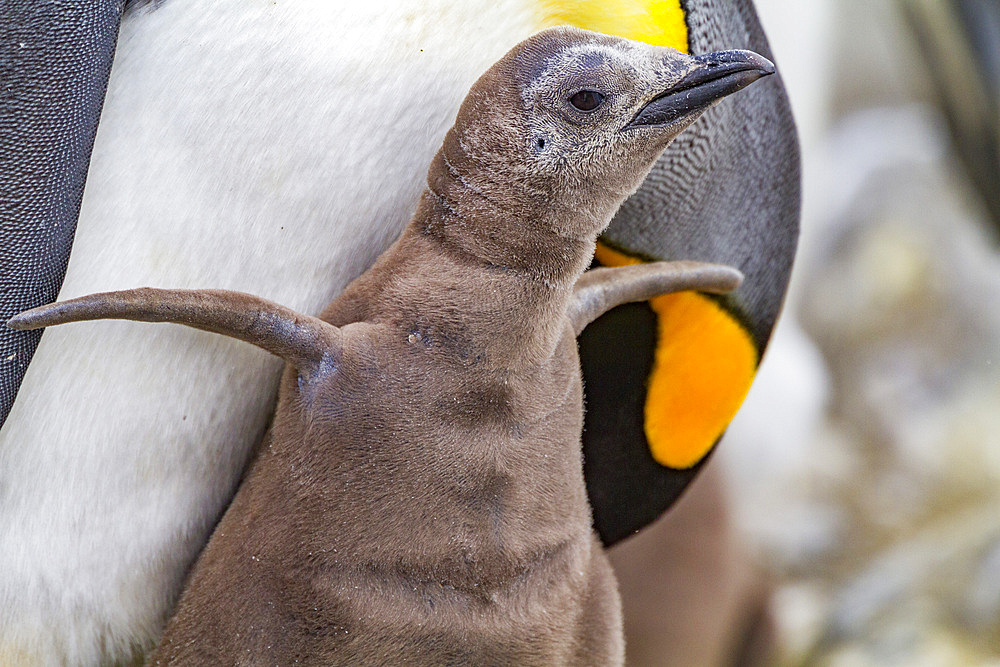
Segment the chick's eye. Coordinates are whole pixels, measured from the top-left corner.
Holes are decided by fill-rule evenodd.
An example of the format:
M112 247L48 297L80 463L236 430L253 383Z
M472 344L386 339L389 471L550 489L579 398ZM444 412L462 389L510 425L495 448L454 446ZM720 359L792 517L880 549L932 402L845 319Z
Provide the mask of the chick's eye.
M591 111L597 108L604 100L604 95L598 92L589 90L581 90L573 95L569 100L571 105L579 111Z

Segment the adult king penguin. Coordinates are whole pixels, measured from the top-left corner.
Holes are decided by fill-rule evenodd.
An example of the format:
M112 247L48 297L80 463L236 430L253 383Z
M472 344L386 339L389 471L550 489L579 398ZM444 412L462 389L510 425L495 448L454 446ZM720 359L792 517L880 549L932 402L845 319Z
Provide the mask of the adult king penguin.
M190 288L207 284L259 294L304 312L316 312L383 250L408 220L422 186L421 174L473 79L513 44L544 26L566 23L699 53L736 47L771 56L750 0L560 2L555 0L437 1L410 7L401 3L247 2L243 0L135 2L92 0L67 6L54 0L15 0L4 19L0 63L6 83L0 114L0 285L0 318L55 299L65 269L61 298L143 284ZM30 333L1 331L0 480L0 662L81 664L128 659L154 642L188 568L234 490L250 448L266 426L281 364L266 354L197 332L166 328L143 338L99 321L47 333L39 345ZM608 314L580 339L588 400L584 466L598 530L607 545L633 532L662 512L696 474L748 389L782 300L798 230L798 157L793 124L779 77L771 77L741 98L720 103L665 154L642 189L626 203L609 230L597 259L609 264L680 258L732 264L747 276L740 290L724 298L689 293ZM114 365L91 360L97 339L120 360ZM234 387L271 387L252 394Z

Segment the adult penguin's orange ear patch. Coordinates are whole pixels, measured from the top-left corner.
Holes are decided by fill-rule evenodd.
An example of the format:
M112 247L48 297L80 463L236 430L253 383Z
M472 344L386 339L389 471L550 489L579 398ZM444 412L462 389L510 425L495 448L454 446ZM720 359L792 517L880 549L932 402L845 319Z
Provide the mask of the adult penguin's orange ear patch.
M543 27L565 24L634 40L643 41L656 46L667 46L688 53L688 30L680 0L538 0L538 7Z
M644 430L653 459L662 465L676 469L691 468L705 457L735 415L750 387L759 361L759 354L750 334L739 321L713 298L696 292L682 292L653 298L649 304L657 319L654 360L647 382L644 410ZM641 261L600 244L595 255L599 263L609 266L621 266Z

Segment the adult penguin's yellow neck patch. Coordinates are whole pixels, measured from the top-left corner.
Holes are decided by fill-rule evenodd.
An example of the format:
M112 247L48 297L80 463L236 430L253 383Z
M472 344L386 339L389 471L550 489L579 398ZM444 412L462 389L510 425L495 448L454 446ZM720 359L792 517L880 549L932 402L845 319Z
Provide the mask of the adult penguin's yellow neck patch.
M690 468L703 459L727 427L745 398L756 372L759 356L751 335L735 318L712 299L702 294L688 291L656 297L648 302L657 317L657 339L652 370L649 375L644 411L644 430L653 458L662 465L677 469ZM600 263L610 267L641 263L637 259L599 244L595 256Z
M541 26L568 25L649 43L658 46L668 46L684 52L688 52L688 36L684 13L680 5L680 0L537 0Z

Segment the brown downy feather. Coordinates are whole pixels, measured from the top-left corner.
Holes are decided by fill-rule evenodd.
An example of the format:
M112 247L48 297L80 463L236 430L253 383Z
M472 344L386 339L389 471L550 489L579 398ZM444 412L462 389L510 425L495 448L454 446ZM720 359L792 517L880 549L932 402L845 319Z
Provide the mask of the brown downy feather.
M28 312L11 323L22 328L100 317L179 322L247 340L288 360L274 421L239 490L193 570L151 663L343 664L612 665L623 661L621 608L612 571L592 527L581 465L582 391L575 335L587 322L620 303L679 289L732 290L742 277L733 269L688 261L584 272L598 236L626 196L637 187L667 143L715 100L774 70L767 61L745 51L692 58L672 50L563 27L542 32L514 48L475 84L428 173L428 185L411 223L399 240L316 319L250 296L219 292L147 290L98 295Z

